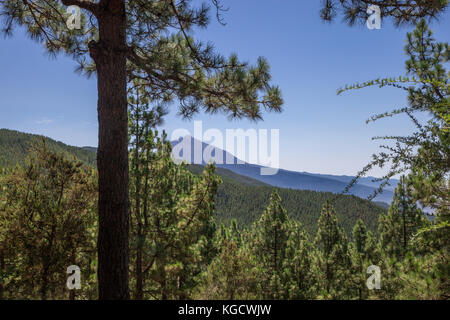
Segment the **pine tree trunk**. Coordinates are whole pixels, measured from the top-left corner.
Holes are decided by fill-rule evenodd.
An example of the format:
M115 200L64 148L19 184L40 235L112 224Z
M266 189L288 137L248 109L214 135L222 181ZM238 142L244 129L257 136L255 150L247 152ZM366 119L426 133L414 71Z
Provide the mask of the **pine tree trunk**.
M136 119L135 124L135 133L134 168L132 168L135 184L135 213L137 229L136 236L137 240L136 251L136 260L135 265L136 281L135 300L143 300L143 273L142 266L143 236L142 226L141 207L141 177L142 169L140 165L141 153L140 149L141 141L140 114L139 95L135 115Z
M48 286L48 280L50 263L48 262L49 258L48 257L44 257L43 260L44 260L43 265L43 270L41 276L41 283L40 292L41 300L47 300Z
M403 203L403 210L402 208L403 218L403 256L405 253L407 244L406 231L406 218L405 207Z
M136 255L136 286L135 299L138 300L143 300L143 280L142 259L142 245L138 245ZM142 241L139 237L139 242Z
M52 224L51 231L48 239L48 244L44 250L44 255L41 256L42 262L41 283L40 294L42 300L47 300L48 295L50 271L52 255L54 240L55 242L56 224Z
M3 273L5 269L6 268L4 255L2 251L0 249L0 272L2 272ZM4 281L0 282L0 300L2 300L4 299L3 295L4 297L3 291L4 293L3 282Z
M91 259L91 255L89 254L87 266L87 270L86 274L89 278L90 280L91 271L91 265L92 261ZM90 287L90 281L89 282L89 291L88 289L87 294L88 300L93 300L92 293L92 291Z
M142 264L143 254L143 244L144 238L141 218L140 211L141 204L140 199L140 174L138 173L136 180L136 207L137 233L136 260L135 268L136 276L136 283L135 300L143 300L143 268ZM136 153L138 153L137 148ZM140 170L138 167L138 172Z
M76 246L73 246L73 247L70 260L72 263L76 263ZM76 299L76 294L75 289L71 289L73 290L69 290L69 297L68 297L71 301Z
M97 160L99 176L99 222L98 245L98 271L99 299L105 300L118 299L129 299L128 273L129 263L129 251L128 182L129 178L128 165L128 140L127 133L128 119L127 115L126 68L125 4L123 0L110 0L102 10L98 18L99 28L99 41L90 43L90 54L96 64L98 81L98 104L99 142Z

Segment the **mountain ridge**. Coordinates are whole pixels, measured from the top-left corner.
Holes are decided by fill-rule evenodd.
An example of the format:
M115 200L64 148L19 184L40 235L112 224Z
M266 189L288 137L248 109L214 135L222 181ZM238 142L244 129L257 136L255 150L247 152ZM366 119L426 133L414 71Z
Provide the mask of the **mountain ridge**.
M40 144L43 140L51 151L63 153L72 156L76 156L81 161L86 164L94 166L96 165L96 154L86 149L68 145L64 143L42 135L20 132L21 131L0 128L0 167L11 167L17 164L23 164L29 152L29 149L35 144Z
M225 163L216 163L217 167L224 168L241 175L247 176L265 183L276 187L296 189L297 190L307 190L339 194L343 192L348 184L354 177L344 175L340 176L327 174L316 174L304 172L300 172L283 169L278 169L277 173L273 175L261 175L261 170L264 166L245 162L226 151L219 148L212 147L211 156L217 157L216 152L222 153L221 157ZM202 158L200 164L193 154L200 151L202 156L207 148L211 148L207 143L191 138L190 151L192 155L184 154L184 150L181 144L176 151L177 153L179 148L182 152L175 154L175 158L191 163L205 165L206 163ZM371 182L376 177L365 177L360 179L365 183L358 183L353 186L347 194L354 195L364 199L374 194L379 185L379 182ZM390 203L393 196L393 188L387 187L382 193L377 195L374 200L380 202ZM179 143L184 143L183 139L190 137L187 136L171 142L175 149ZM397 181L393 180L394 186ZM190 146L187 143L184 147ZM202 149L199 149L200 144Z

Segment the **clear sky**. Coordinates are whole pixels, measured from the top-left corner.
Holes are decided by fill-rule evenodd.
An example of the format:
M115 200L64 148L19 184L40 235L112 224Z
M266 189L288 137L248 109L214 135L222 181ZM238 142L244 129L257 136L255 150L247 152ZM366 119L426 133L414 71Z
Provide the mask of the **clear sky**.
M366 125L365 121L370 115L406 105L405 95L400 90L373 88L350 92L337 97L336 89L347 84L388 76L404 75L404 48L406 34L412 27L393 28L391 21L383 21L381 30L369 30L364 26L349 27L338 19L330 24L322 22L319 16L320 1L290 0L222 0L230 9L224 16L227 26L222 26L213 19L209 28L196 33L198 38L212 41L218 51L226 55L235 52L244 61L255 62L259 55L269 59L274 83L281 87L285 102L283 114L265 114L263 121L256 124L247 120L229 121L222 115L211 116L200 114L193 120L203 120L203 129L216 128L224 132L228 128L251 128L280 129L280 166L285 169L318 173L343 174L353 175L367 163L371 154L377 151L378 143L370 140L372 136L388 134L407 134L414 128L403 116ZM0 127L45 135L68 144L80 146L97 146L96 79L89 80L74 73L75 63L62 55L54 60L45 55L41 45L28 39L21 30L17 30L12 38L0 39ZM177 106L173 106L163 127L169 134L179 127L193 132L193 123L179 118L176 114ZM436 40L449 42L450 32L450 15L447 11L439 21L431 24ZM376 170L371 174L380 175L380 171Z

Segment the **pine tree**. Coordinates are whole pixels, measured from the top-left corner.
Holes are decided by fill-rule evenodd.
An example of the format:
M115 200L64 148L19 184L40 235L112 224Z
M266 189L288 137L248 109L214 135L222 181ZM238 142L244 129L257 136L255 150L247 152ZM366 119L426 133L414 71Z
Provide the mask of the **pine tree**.
M189 186L188 191L179 198L172 210L167 210L164 201L150 223L152 227L150 236L155 253L155 269L151 270L150 276L158 285L162 299L169 298L187 299L189 292L196 286L196 276L206 268L204 257L199 254L204 251L205 237L211 236L210 230L213 223L214 200L220 180L214 173L215 167L211 165L206 167L201 177L193 177L187 172L183 173L189 180L184 187Z
M407 34L407 41L405 49L407 55L406 68L409 77L405 77L378 79L340 89L337 93L377 85L381 87L392 86L408 91L408 106L373 116L366 122L369 122L403 113L410 117L417 130L408 136L393 136L377 137L377 139L393 140L395 145L383 145L383 152L373 155L373 160L358 173L358 177L351 183L349 187L355 183L359 177L364 175L375 166L384 167L387 162L392 164L387 174L381 179L383 182L377 192L381 192L392 176L407 172L407 187L403 186L397 191L395 204L390 208L389 214L380 216L379 227L381 250L385 253L382 257L384 285L384 290L376 293L377 297L391 299L408 287L401 272L408 269L408 264L395 261L408 256L407 251L412 248L422 255L428 255L422 259L434 262L433 270L429 270L428 276L438 280L441 292L445 292L450 287L448 266L450 246L448 234L450 226L448 166L450 150L449 112L450 108L449 89L449 74L445 67L449 57L448 43L436 41L425 20L419 20L413 32ZM415 206L418 202L434 210L435 218L431 225L427 224ZM426 112L430 119L424 125L414 116L415 112ZM448 1L442 1L443 8L447 7ZM439 10L439 6L434 7Z
M142 85L152 99L166 102L176 100L180 102L180 113L188 118L201 109L211 113L222 111L236 118L248 117L255 120L261 118L262 109L279 111L282 103L279 89L270 85L269 65L260 57L256 66L251 67L232 56L227 59L213 52L212 46L193 41L192 34L194 27L206 27L208 23L208 6L194 7L191 1L156 0L152 1L125 0L31 0L25 1L7 0L0 3L0 16L4 22L4 34L11 35L15 25L24 26L31 38L43 43L47 52L52 55L62 52L74 58L79 64L79 71L89 75L96 74L98 89L99 142L97 160L99 175L99 227L98 250L99 259L98 274L100 299L128 299L129 232L128 153L127 84L136 79L143 79ZM80 29L69 30L67 8L73 4L82 10ZM218 18L223 8L218 0L214 0Z
M185 165L176 165L171 158L171 144L166 141L165 134L159 137L157 132L151 128L159 118L160 111L154 109L146 111L147 106L143 99L138 107L138 100L131 100L132 104L130 115L130 170L131 223L132 283L135 299L153 298L164 299L187 299L197 284L196 277L205 270L217 253L214 241L216 229L212 215L217 187L220 180L214 174L214 166L207 166L202 175L198 177L189 172Z
M330 21L334 19L338 14L342 14L346 22L350 25L361 22L365 22L369 16L367 10L370 5L377 5L380 9L381 17L391 17L396 25L412 23L423 17L436 18L448 7L448 0L431 0L419 1L397 0L384 1L380 0L324 0L322 8L320 13L323 20Z
M282 276L284 264L286 257L286 247L289 239L290 231L288 218L285 210L281 203L281 198L276 190L270 195L270 203L254 226L253 244L252 244L255 257L261 268L261 284L262 294L265 299L279 299L283 298L283 289L280 283Z
M155 141L156 137L152 129L162 123L162 119L166 112L164 106L159 104L150 109L150 100L143 88L139 86L140 82L136 80L128 98L129 114L130 166L130 197L132 201L130 211L131 241L131 253L136 255L133 260L135 263L134 269L135 275L135 289L134 298L142 301L144 288L143 256L144 244L148 227L149 205L148 197L151 180L149 162L154 161L154 148L161 146L160 141Z
M247 299L255 299L260 298L257 288L257 284L259 280L257 270L251 255L251 252L247 246L240 247L234 239L226 238L221 245L221 252L213 261L209 266L207 271L203 275L197 298L202 299L222 299L226 300Z
M353 233L352 233L356 251L361 254L365 254L365 250L367 238L367 230L362 220L359 219L355 225L353 229Z
M395 191L393 200L390 207L387 215L380 216L379 228L380 240L382 248L388 255L393 256L399 259L403 258L410 248L409 244L412 236L417 233L419 229L425 225L425 217L422 211L418 208L416 203L411 194L406 178L402 176L398 185Z
M337 220L334 208L329 202L324 204L318 223L318 229L315 240L315 244L319 248L318 263L323 275L323 289L325 290L324 294L336 298L344 297L347 289L345 283L348 277L348 271L350 264L349 255L348 257L347 239Z
M366 285L367 275L366 271L368 266L373 265L377 265L379 258L376 246L376 240L371 231L368 231L362 220L358 220L353 229L352 236L353 240L350 244L349 249L352 264L351 271L351 280L354 291L352 290L357 298L361 300L369 298L369 292Z
M284 273L283 277L284 285L287 289L288 293L285 298L297 300L300 299L313 299L317 297L318 284L317 269L314 263L313 257L317 253L312 244L307 233L299 222L291 221L289 240L286 247L286 258L284 261Z
M80 267L83 279L82 291L75 294L86 297L92 294L88 279L92 276L91 271L91 263L95 260L96 192L96 175L92 168L83 167L80 162L68 159L62 154L52 153L44 143L34 148L24 166L18 166L1 177L0 206L0 281L2 285L2 294L5 299L76 299L74 291L67 292L64 285L67 277L65 270L72 264Z

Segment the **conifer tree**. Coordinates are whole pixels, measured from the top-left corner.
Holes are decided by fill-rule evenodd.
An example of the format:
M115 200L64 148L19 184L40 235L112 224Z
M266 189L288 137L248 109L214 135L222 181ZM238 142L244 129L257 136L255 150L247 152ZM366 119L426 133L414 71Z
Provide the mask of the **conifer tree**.
M286 298L295 300L300 299L313 299L317 297L318 284L317 269L314 263L313 257L317 252L310 241L309 237L300 222L292 221L291 222L289 239L286 248L286 258L284 261L284 273L283 277L284 285L288 291Z
M365 256L368 260L374 264L378 261L380 260L380 251L377 242L377 238L371 230L368 230L367 233L365 251Z
M323 0L323 5L320 13L322 18L326 21L331 21L339 14L343 15L345 21L350 25L357 23L365 22L369 16L367 10L369 6L374 5L379 6L381 17L391 17L396 25L409 23L413 23L422 18L427 17L431 19L436 18L445 10L448 5L448 0L425 0L421 1L399 0Z
M149 279L155 284L159 299L188 299L190 291L196 286L196 276L206 268L205 259L200 254L204 250L205 238L211 235L209 231L213 223L214 200L220 180L214 174L214 166L207 166L200 178L178 168L170 170L169 174L159 173L160 180L167 180L159 183L152 189L151 196L158 199L149 223L150 228L149 237L152 255L152 261L149 265ZM174 181L180 185L172 189Z
M162 111L157 108L145 111L148 107L145 100L131 100L130 121L130 174L131 224L132 281L135 299L153 298L164 299L188 298L196 284L196 276L204 271L216 254L214 240L216 228L212 216L217 185L220 181L214 174L214 167L208 165L200 177L191 174L183 164L176 165L171 158L171 144L167 142L164 134L160 137L152 128L158 121Z
M350 244L349 249L352 264L351 271L351 280L353 288L352 293L355 292L355 297L361 300L368 298L369 292L366 285L367 275L367 267L371 265L377 265L379 260L376 244L376 240L371 231L368 231L362 220L359 219L353 229L352 236L353 240Z
M130 168L130 198L132 201L130 210L131 242L131 253L136 256L132 259L135 264L134 268L135 276L135 288L134 297L139 300L143 299L144 284L143 263L143 254L145 238L148 230L149 203L148 198L151 181L150 170L150 162L154 160L154 149L157 145L155 139L153 128L162 123L162 118L166 113L164 106L159 104L152 108L150 108L151 101L143 88L139 86L140 81L134 80L134 87L130 90L128 99L129 111Z
M261 268L261 286L264 299L278 299L283 298L283 289L280 284L283 271L284 263L286 256L286 248L290 233L289 223L286 211L281 203L281 198L276 190L270 195L270 203L254 226L253 247L255 257Z
M43 43L47 52L52 55L63 52L78 62L80 72L97 76L98 96L99 142L97 158L99 177L99 228L98 251L99 258L98 273L100 299L129 299L128 278L129 196L128 189L129 171L128 167L127 114L127 85L136 79L142 80L142 86L153 100L166 101L179 101L181 114L188 118L202 109L210 113L222 111L232 118L242 118L261 119L262 109L279 111L282 103L279 89L270 85L269 66L263 58L258 59L257 66L250 66L242 62L234 55L227 59L213 51L212 46L195 41L191 36L195 27L204 28L209 23L208 6L203 4L197 9L191 0L154 0L150 1L132 0L26 0L5 0L0 3L0 16L4 22L3 32L10 36L16 25L24 26L31 38ZM69 29L67 24L70 14L66 14L67 6L77 5L81 10L80 28ZM218 0L211 0L220 18L223 8Z
M367 231L366 227L361 219L359 219L355 225L353 229L352 235L355 246L356 251L361 254L365 254L367 237Z
M62 154L53 153L43 144L34 147L24 166L18 166L0 178L2 189L0 193L0 281L2 285L2 294L5 299L75 299L75 291L67 292L65 285L67 277L65 270L72 265L80 267L83 284L82 289L77 295L91 296L88 280L91 276L91 264L95 259L96 193L96 175L92 168L83 167L80 162L68 159Z
M333 206L328 202L323 206L318 223L318 229L315 240L315 244L319 248L318 263L323 275L323 289L325 290L324 294L329 295L334 298L342 297L345 293L346 287L345 282L348 277L348 271L350 264L349 255L348 257L347 239L344 232L339 225Z
M379 228L380 240L382 248L389 256L393 256L399 259L403 258L410 248L409 244L412 236L417 233L419 229L425 226L425 217L423 212L417 207L417 203L413 198L405 176L402 176L398 185L395 191L393 200L387 214L380 216Z
M225 238L221 245L221 251L209 266L202 278L199 291L199 299L223 299L227 300L246 299L256 299L260 298L257 288L257 284L259 280L257 270L254 259L251 255L251 250L246 246L240 247L238 243L232 238Z

